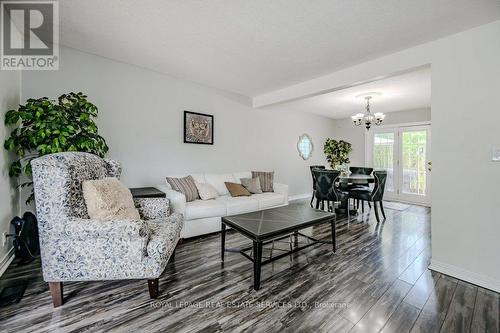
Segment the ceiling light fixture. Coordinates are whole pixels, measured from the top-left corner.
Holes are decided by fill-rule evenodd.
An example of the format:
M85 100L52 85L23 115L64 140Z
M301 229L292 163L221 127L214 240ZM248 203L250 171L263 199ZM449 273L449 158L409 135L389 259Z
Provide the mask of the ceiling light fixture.
M356 97L361 97L365 99L367 104L366 105L366 111L363 113L359 113L351 117L353 122L355 126L360 126L358 125L364 124L367 130L369 130L372 124L381 125L385 117L385 114L379 113L372 114L370 110L370 100L375 96L380 96L380 93L369 93L367 94L360 95Z

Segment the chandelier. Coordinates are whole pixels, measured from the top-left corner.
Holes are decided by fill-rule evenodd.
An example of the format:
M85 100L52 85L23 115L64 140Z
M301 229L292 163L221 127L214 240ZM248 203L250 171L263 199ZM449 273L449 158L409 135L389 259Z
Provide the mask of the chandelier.
M372 124L381 125L386 115L382 113L376 113L372 114L370 110L370 99L372 99L373 95L381 95L378 93L371 93L371 94L359 96L360 97L364 97L366 100L366 109L365 113L359 113L351 117L354 125L358 126L364 124L367 130L369 130Z

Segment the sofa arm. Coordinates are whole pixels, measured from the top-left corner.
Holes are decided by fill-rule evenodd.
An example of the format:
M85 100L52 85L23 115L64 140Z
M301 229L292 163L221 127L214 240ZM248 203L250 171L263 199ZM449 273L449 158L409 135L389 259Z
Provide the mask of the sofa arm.
M166 219L169 215L169 199L163 198L134 198L135 207L138 209L141 219L145 220Z
M150 234L150 230L146 222L142 220L101 220L78 218L70 218L63 222L62 235L68 237L76 239L99 238L105 238L109 239L116 238L130 238L132 239L143 238L147 241Z
M285 198L284 199L284 203L288 203L288 185L279 183L275 183L274 182L273 187L275 193L283 194Z
M185 195L179 192L175 191L171 189L162 188L162 191L164 191L169 201L170 207L171 212L185 215L186 203L186 199Z

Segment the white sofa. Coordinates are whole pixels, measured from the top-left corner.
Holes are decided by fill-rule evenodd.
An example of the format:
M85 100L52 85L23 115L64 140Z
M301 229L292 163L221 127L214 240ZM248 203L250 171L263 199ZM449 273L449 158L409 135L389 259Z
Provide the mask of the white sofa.
M260 194L254 194L248 197L231 197L224 183L228 182L241 183L240 178L251 178L251 172L235 172L237 173L219 174L190 174L198 182L208 183L214 186L220 196L216 199L208 200L197 200L190 202L186 202L185 196L181 193L173 190L167 182L156 187L166 193L167 197L170 201L170 206L174 213L180 213L184 215L184 226L181 232L181 238L187 238L220 231L222 216L232 215L261 210L274 207L283 206L288 204L288 185L274 183L274 192L268 192ZM184 177L188 175L176 175L175 177Z

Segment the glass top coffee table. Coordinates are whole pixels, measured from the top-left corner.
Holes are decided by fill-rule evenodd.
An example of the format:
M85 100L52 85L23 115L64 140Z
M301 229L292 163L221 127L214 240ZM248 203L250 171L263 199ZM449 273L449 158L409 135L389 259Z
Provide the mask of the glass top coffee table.
M336 252L336 231L335 226L336 218L335 213L318 210L311 208L307 203L302 204L293 204L286 206L248 213L222 217L221 230L221 260L224 261L224 256L225 252L238 252L248 259L253 262L254 288L257 291L260 287L260 278L261 266L284 257L288 255L319 243L333 244L333 252ZM295 236L294 247L290 250L268 259L262 260L262 251L263 245L289 237L291 235ZM225 249L226 226L230 227L253 241L253 246L240 249ZM327 222L331 223L331 241L323 240L319 240L299 232L302 229ZM312 242L305 245L299 246L297 240L299 235L308 239ZM251 256L245 252L252 249L253 256Z

